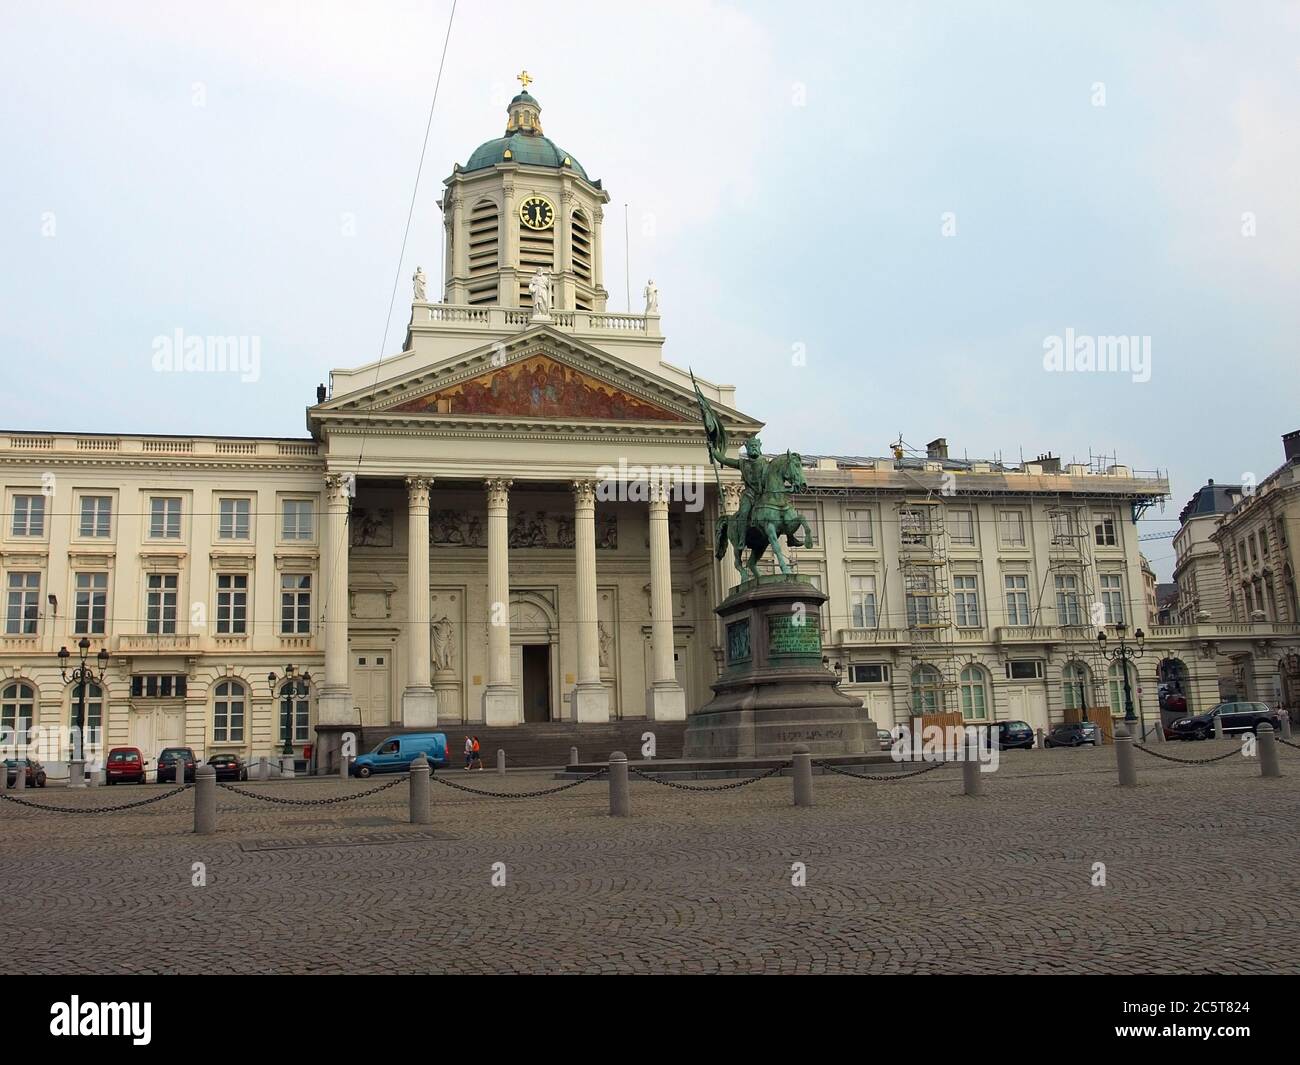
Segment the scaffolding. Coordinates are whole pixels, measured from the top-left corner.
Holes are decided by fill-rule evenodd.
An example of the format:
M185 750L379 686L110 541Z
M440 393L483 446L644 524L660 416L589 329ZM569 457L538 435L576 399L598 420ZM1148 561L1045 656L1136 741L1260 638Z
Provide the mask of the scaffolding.
M959 713L957 690L953 605L948 567L946 521L943 504L932 496L906 499L897 504L899 539L899 565L903 588L912 665L910 676L913 714Z
M1045 596L1052 595L1067 662L1085 665L1091 678L1092 689L1083 692L1071 691L1064 701L1079 700L1081 709L1095 704L1098 680L1098 651L1095 635L1099 625L1093 616L1094 604L1098 603L1095 584L1090 513L1085 505L1059 500L1048 507L1049 539L1047 585L1037 607L1041 611Z

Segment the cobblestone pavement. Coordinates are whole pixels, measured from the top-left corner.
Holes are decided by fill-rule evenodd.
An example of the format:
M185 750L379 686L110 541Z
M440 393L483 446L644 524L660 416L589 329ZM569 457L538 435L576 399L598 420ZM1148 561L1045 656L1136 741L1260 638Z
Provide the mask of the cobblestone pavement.
M194 837L190 794L121 814L74 816L40 813L0 801L0 936L19 970L42 972L804 972L1299 972L1300 751L1282 749L1283 779L1261 780L1257 761L1235 758L1205 767L1172 765L1138 754L1140 787L1116 788L1113 752L1086 750L1010 752L978 798L963 797L957 766L891 784L818 775L814 808L793 808L788 777L716 794L692 794L633 779L631 820L610 819L604 780L532 800L481 799L434 784L434 825L406 825L407 783L369 798L330 806L280 806L220 792L218 836ZM24 793L49 805L106 806L166 790L146 787ZM446 778L487 790L527 791L555 783L543 773L452 772ZM246 785L260 794L304 798L364 791L375 783L329 781ZM1179 757L1202 757L1229 749L1214 742L1157 747ZM193 862L206 863L207 886L192 887ZM791 886L794 862L807 864L807 886ZM490 886L494 863L505 863L506 886ZM1096 862L1105 862L1106 887L1090 885Z

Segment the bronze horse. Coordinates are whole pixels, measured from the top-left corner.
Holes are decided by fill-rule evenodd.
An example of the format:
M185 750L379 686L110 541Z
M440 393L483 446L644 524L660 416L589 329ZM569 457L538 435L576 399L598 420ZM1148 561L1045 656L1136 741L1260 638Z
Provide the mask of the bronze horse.
M734 563L743 580L747 571L754 580L759 577L757 564L770 546L782 573L788 576L792 573L778 539L784 534L788 547L802 547L812 539L812 530L808 523L788 501L788 490L798 491L807 487L800 454L788 452L768 462L762 493L752 506L747 527L739 528L738 514L720 516L716 525L716 559L724 558L728 544L732 547ZM750 548L748 563L741 562L744 548ZM801 528L807 536L802 541L796 537Z

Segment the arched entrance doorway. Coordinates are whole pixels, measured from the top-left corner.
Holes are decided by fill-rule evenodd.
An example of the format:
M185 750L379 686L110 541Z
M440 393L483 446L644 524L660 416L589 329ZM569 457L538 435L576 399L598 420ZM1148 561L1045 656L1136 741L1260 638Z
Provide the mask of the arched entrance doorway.
M518 592L512 594L510 602L511 665L512 684L519 692L523 723L530 724L559 720L558 627L554 606L546 594L535 592Z
M1157 690L1160 710L1162 714L1174 718L1193 713L1190 674L1184 662L1180 658L1166 657L1157 664Z

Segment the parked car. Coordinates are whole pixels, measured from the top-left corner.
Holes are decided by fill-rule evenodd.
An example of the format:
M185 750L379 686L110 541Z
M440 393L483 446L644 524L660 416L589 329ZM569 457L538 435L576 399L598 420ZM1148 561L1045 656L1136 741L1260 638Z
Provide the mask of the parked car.
M445 768L447 764L447 737L441 733L410 733L387 737L370 752L359 756L350 767L350 774L364 778L376 773L408 771L412 762L421 753L425 754L432 768Z
M247 767L237 754L227 753L225 754L217 754L210 757L207 764L214 768L217 780L225 780L246 781L248 777Z
M1001 750L1014 749L1033 749L1035 742L1035 734L1033 728L1026 722L1018 720L991 723L989 727L991 734L991 743Z
M178 762L183 764L183 778L185 782L193 782L195 778L195 772L197 764L193 749L186 747L170 747L163 750L159 755L157 767L157 781L161 783L167 781L178 781L177 766Z
M1091 721L1061 723L1056 726L1044 738L1044 747L1077 747L1085 745L1099 746L1101 742L1101 733L1096 723Z
M885 752L891 751L896 740L896 738L889 729L882 728L878 728L877 733L880 749Z
M109 750L105 765L105 784L110 785L121 782L145 783L147 761L138 747L116 747Z
M25 765L25 787L45 787L47 782L47 775L42 764L30 758L19 759L15 758L9 758L4 761L6 776L6 787L13 788L16 784L20 765Z
M1259 702L1229 701L1218 704L1202 714L1177 719L1167 727L1166 734L1172 738L1186 740L1202 740L1210 738L1214 734L1216 718L1221 719L1225 733L1255 732L1261 724L1266 722L1278 731L1281 727L1280 713Z

